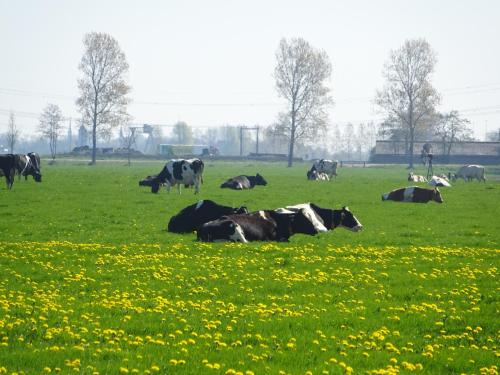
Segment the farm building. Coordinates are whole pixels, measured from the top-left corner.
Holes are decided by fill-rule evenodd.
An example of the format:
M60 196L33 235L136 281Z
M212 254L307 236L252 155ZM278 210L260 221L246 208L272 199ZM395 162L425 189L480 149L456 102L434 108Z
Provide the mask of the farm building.
M500 142L478 142L474 141L466 142L458 142L453 144L449 154L447 153L448 143L444 147L442 142L434 141L416 141L414 147L414 160L419 160L424 143L431 145L435 163L444 164L483 164L487 165L496 164L500 164ZM370 161L373 163L399 163L403 164L408 162L407 145L404 141L377 140L374 152Z

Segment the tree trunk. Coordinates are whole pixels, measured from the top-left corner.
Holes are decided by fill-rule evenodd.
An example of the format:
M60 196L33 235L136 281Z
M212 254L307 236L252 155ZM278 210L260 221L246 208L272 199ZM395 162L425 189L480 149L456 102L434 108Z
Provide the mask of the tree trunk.
M295 130L296 132L295 125L295 114L292 114L292 122L290 138L289 152L288 159L288 167L292 167L293 163L294 146L295 142Z
M97 93L94 102L94 106L92 134L92 159L90 163L91 165L95 165L96 163L96 141L97 121Z
M90 164L93 165L97 164L96 163L96 126L94 121L92 132L92 159Z
M414 142L414 134L415 126L413 118L413 105L412 101L410 101L409 112L409 131L410 129L409 136L409 169L413 169L414 167L413 162Z

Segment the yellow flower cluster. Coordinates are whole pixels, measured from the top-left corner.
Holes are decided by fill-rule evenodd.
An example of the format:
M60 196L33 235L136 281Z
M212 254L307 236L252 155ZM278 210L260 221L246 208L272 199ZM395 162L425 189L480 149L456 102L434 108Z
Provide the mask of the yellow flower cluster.
M497 310L495 303L499 288L498 251L489 249L426 247L384 247L295 245L270 243L259 245L194 243L109 245L99 244L52 242L0 243L0 264L3 276L0 280L0 374L79 372L91 373L151 374L168 372L242 374L266 373L303 374L353 373L392 374L424 370L497 374L498 332L494 330Z

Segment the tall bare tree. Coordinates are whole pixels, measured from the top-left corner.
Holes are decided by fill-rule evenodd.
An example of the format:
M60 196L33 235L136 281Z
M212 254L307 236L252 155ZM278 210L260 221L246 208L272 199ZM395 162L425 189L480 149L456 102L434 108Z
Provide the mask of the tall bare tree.
M39 120L39 131L41 135L49 141L49 143L52 160L53 162L55 160L57 151L57 143L62 127L61 123L63 119L62 113L60 109L57 105L49 103L45 108L42 113Z
M9 117L8 127L6 135L6 140L10 150L10 153L14 153L14 148L19 138L20 132L16 125L15 116L14 112L10 112Z
M135 146L137 135L136 133L137 127L135 127L129 126L125 134L121 129L120 133L121 135L120 140L122 147L126 149L127 151L128 166L131 166L131 155L134 144Z
M287 111L279 114L277 123L274 125L275 133L285 135L289 141L288 166L292 167L295 143L300 140L310 140L326 129L326 125L328 117L326 107L332 102L329 93L330 89L325 84L330 77L332 68L326 52L313 48L308 42L301 38L295 38L288 41L282 38L276 53L276 64L274 75L276 82L276 88L280 96L286 99L288 106Z
M450 156L452 148L454 144L461 141L472 140L472 130L468 127L470 124L470 120L460 117L459 112L455 110L448 113L438 115L437 123L434 129L436 135L441 141L443 149L443 154Z
M128 117L126 110L129 100L126 95L130 92L130 88L127 82L128 63L116 40L106 33L93 32L85 35L84 40L85 51L79 65L82 76L78 81L80 96L76 101L85 122L92 126L92 160L90 164L96 164L96 146L97 136L108 137L112 129L119 124L127 121Z
M408 144L409 167L413 168L413 156L415 137L418 127L424 124L425 118L431 116L440 100L440 96L431 84L430 80L437 60L434 52L427 41L423 39L407 40L399 49L391 51L389 59L383 70L383 75L386 81L384 88L376 93L375 103L384 110L389 118L397 120L403 133L407 134Z

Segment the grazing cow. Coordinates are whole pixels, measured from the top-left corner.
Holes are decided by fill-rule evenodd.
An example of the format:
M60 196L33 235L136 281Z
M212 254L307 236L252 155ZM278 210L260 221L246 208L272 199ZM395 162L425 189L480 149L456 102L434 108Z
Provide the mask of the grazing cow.
M199 191L200 186L203 182L203 178L202 176L204 168L204 164L202 160L197 158L193 159L173 159L166 163L162 170L152 181L151 190L153 193L157 193L160 187L163 182L166 186L169 193L172 186L178 185L179 195L181 192L181 183L186 187L194 185L196 195Z
M257 185L263 185L263 186L267 185L267 181L257 172L256 176L252 176L242 175L231 178L221 184L220 188L228 188L238 190L247 189L251 189Z
M413 182L427 182L427 178L421 175L416 175L412 172L410 172L408 176L408 181Z
M15 155L18 157L17 162L17 168L19 175L25 176L26 181L28 174L32 176L36 182L41 182L42 179L40 157L37 153L31 152L25 155Z
M316 181L319 180L329 181L329 177L326 173L320 172L317 171L317 170L313 168L307 172L307 179Z
M286 206L285 210L295 211L302 210L304 214L313 225L318 232L324 232L338 228L344 228L351 231L357 232L362 230L363 226L350 210L347 206L337 210L322 208L312 203L305 203L291 206ZM279 208L281 209L277 209L278 212L285 209Z
M225 215L249 213L248 212L247 208L243 206L238 208L220 205L211 200L200 200L198 203L188 206L183 209L176 215L171 218L168 224L168 232L183 233L192 232L200 226L208 222L219 218Z
M434 201L438 203L444 203L438 188L430 189L421 188L416 186L412 186L410 187L396 189L388 193L384 193L382 196L382 201L388 200L392 200L394 201L405 202L426 203L430 201Z
M8 189L12 189L13 184L17 166L16 159L16 155L12 154L6 154L4 155L0 155L0 171L3 176L5 176L7 187Z
M431 180L428 183L428 185L438 187L451 187L451 185L448 181L446 177L446 179L442 177L438 176L432 176Z
M204 224L197 229L197 238L202 241L210 242L217 241L233 241L237 242L262 241L287 241L297 230L301 230L301 233L314 234L314 229L302 211L291 213L279 213L271 210L267 210L249 214L242 214L228 215Z
M332 176L337 176L337 171L338 161L334 161L325 159L321 159L318 161L314 162L313 166L312 167L310 171L315 170L319 173L326 173L331 180Z
M465 166L462 166L453 176L453 180L455 180L459 178L463 178L465 182L466 181L469 181L475 178L479 181L483 181L486 182L485 174L485 170L484 166L478 165L469 165Z

